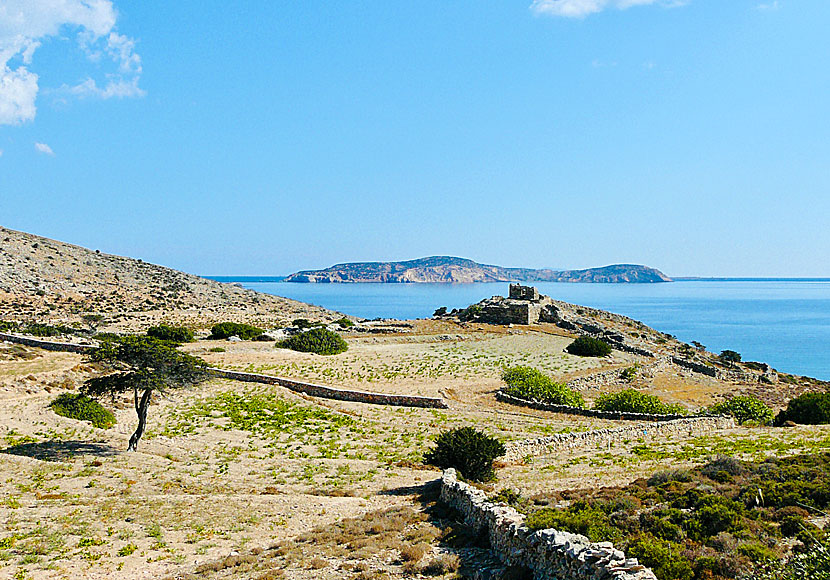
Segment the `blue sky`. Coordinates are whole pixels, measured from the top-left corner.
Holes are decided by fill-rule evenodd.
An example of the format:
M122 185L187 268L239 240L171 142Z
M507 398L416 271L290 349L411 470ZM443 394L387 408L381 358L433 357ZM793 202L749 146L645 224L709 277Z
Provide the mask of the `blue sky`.
M544 0L516 2L145 2L131 0L0 0L0 225L206 275L237 274L277 275L346 261L406 259L442 253L510 266L580 268L624 262L645 263L673 275L730 276L830 276L830 35L830 3L825 0Z

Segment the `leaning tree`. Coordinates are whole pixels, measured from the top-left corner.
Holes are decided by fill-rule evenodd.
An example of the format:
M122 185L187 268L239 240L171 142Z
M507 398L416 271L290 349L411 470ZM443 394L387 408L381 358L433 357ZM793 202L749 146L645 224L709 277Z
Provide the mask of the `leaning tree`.
M163 394L166 390L192 386L208 378L205 361L178 351L171 343L146 336L124 336L103 342L98 348L89 354L89 360L102 364L113 372L103 376L88 379L82 388L83 392L92 396L113 395L132 391L139 425L129 440L128 451L135 451L146 426L147 412L153 392L158 391Z

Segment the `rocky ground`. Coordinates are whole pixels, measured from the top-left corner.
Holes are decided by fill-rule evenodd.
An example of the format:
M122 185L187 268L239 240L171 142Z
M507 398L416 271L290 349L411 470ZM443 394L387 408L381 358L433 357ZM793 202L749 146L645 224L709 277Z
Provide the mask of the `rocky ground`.
M269 327L287 324L294 319L333 320L343 316L326 309L279 297L259 293L231 284L220 283L135 259L112 255L41 237L0 227L0 320L83 325L83 314L96 314L104 317L100 330L126 332L165 322L204 328L221 321L244 321Z

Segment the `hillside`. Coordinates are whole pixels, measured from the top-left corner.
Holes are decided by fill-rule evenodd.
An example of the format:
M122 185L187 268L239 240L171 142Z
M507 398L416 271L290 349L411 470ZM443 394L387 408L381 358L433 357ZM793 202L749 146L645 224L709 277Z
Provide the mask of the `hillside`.
M326 269L297 272L287 277L285 281L307 283L462 283L528 281L630 283L644 283L667 282L672 280L658 270L641 265L621 264L582 270L564 270L512 268L477 263L470 259L442 256L436 256L412 260L396 262L370 262L338 264Z
M107 328L124 329L139 328L160 321L179 322L202 327L221 320L245 321L262 324L275 324L301 317L330 320L340 316L326 309L279 297L259 293L230 284L226 284L134 259L104 253L34 235L0 227L0 319L24 321L78 322L84 313L104 314Z

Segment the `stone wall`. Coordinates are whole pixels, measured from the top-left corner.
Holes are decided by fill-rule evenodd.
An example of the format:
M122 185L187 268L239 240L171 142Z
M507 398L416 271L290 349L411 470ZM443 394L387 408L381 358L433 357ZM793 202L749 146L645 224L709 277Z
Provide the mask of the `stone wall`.
M68 352L80 353L82 354L94 350L95 346L61 342L55 342L26 337L5 333L0 333L0 340L24 345L51 351Z
M506 452L504 459L508 461L516 461L528 456L542 456L561 449L596 448L639 438L646 438L650 440L675 440L679 437L691 437L706 434L713 431L733 428L736 426L734 418L726 416L707 416L703 417L691 417L666 421L581 432L561 433L539 438L505 443Z
M444 399L427 397L377 393L340 389L282 378L274 376L211 368L208 370L215 376L232 380L270 384L275 384L289 389L293 391L316 397L355 402L384 405L429 408L448 408Z
M511 404L552 412L596 418L614 420L649 421L668 421L690 417L688 415L672 414L655 414L628 412L606 411L545 403L535 400L529 400L507 394L500 390L495 394L498 400Z
M266 384L274 384L315 397L382 405L428 408L447 408L445 401L439 398L376 393L339 389L267 375L240 372L214 368L208 368L211 374L218 377L246 382L254 382ZM16 343L52 351L74 352L83 354L94 350L95 346L68 343L47 341L4 333L0 333L0 340Z
M502 562L509 566L523 567L532 570L534 579L579 580L657 580L652 571L638 563L637 559L628 559L622 551L615 549L610 542L591 543L585 536L549 529L532 532L524 523L524 516L509 506L489 502L484 492L458 480L454 469L447 469L442 475L440 496L442 501L457 510L468 525L481 533L486 533L489 538L491 548Z

